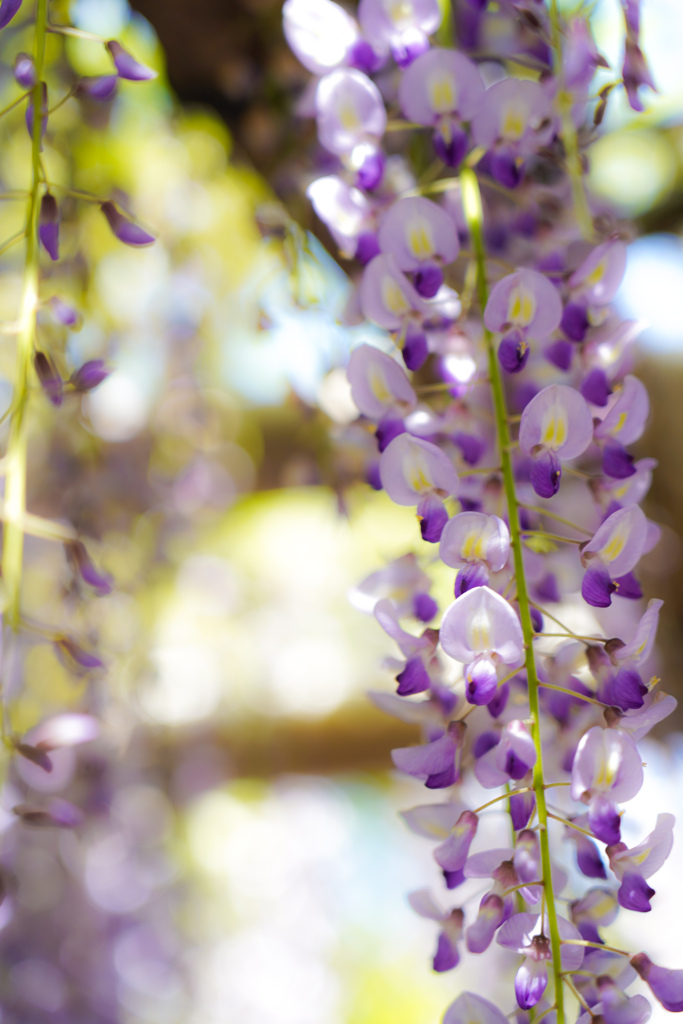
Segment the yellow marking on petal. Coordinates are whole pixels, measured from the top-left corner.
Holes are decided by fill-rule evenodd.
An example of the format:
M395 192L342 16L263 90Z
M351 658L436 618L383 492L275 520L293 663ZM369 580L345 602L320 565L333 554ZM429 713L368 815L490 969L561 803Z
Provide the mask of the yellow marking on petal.
M507 140L514 141L521 139L525 132L527 120L527 111L513 103L509 103L503 107L501 121L501 136Z
M591 909L591 915L597 918L601 917L613 910L613 899L606 895L605 894Z
M454 111L457 106L457 88L453 75L446 71L442 71L438 74L433 74L427 84L431 107L436 113L446 113Z
M567 423L566 412L555 409L544 419L542 433L541 443L549 449L556 450L564 444L567 438Z
M368 375L368 382L373 394L380 403L385 405L391 403L394 396L387 386L386 381L380 367L371 364Z
M348 132L355 132L360 128L361 122L356 109L352 103L347 100L340 105L338 113L340 123L343 129Z
M602 259L598 264L593 271L589 274L585 280L585 282L588 286L593 287L601 281L604 275L606 268L606 260Z
M636 864L642 864L650 854L652 851L652 847L648 847L642 852L634 856L631 856L630 859Z
M421 494L430 491L434 489L434 484L423 456L420 450L409 452L405 460L403 469L405 478L409 486L417 493Z
M622 412L618 418L616 426L613 431L613 434L618 434L623 428L625 424L628 417L628 412Z
M407 224L407 236L408 246L414 257L419 260L423 260L428 258L434 254L434 245L431 224L424 218L415 218Z
M480 608L474 615L470 621L468 631L469 646L474 651L484 652L491 649L491 623L487 612L485 608Z
M382 292L382 300L386 309L399 316L407 312L410 308L409 304L406 300L400 287L390 275L386 275L383 279L381 288Z
M511 292L508 309L508 322L516 325L525 327L529 325L533 319L536 311L536 301L533 295L528 289L518 286Z
M394 24L398 26L404 21L412 19L413 13L413 7L409 0L389 0L388 4L385 1L385 7L390 18Z
M461 547L461 557L466 561L484 561L486 556L485 554L484 539L480 532L472 530L467 535Z
M626 541L626 537L621 527L618 527L610 538L602 548L599 553L602 560L612 562L620 555L624 548Z

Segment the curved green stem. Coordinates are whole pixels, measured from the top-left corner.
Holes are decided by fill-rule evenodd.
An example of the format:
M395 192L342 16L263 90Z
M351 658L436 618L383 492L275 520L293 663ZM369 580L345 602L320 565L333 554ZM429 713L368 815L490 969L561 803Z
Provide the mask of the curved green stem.
M536 761L533 772L533 786L536 796L544 892L550 938L558 1024L565 1024L563 994L560 939L553 887L548 834L548 814L546 804L539 708L539 686L533 647L534 632L524 570L522 543L519 520L519 504L517 500L505 395L500 368L491 333L484 328L495 416L498 445L501 459L504 488L508 510L510 536L513 552L518 601L525 648L525 657L532 725L531 731L536 753ZM478 182L473 170L466 168L461 173L463 207L477 263L477 290L482 316L488 300L485 248L483 234L483 213Z
M43 117L42 81L45 58L45 47L48 0L37 0L35 17L34 56L36 83L32 90L33 108L33 121L31 155L31 183L28 197L26 221L26 249L17 343L17 366L7 456L5 503L5 527L3 537L2 570L6 593L8 623L15 632L19 625L21 580L23 564L24 523L26 507L26 478L27 444L26 416L29 392L29 376L35 342L39 268L38 218L41 183L41 133Z

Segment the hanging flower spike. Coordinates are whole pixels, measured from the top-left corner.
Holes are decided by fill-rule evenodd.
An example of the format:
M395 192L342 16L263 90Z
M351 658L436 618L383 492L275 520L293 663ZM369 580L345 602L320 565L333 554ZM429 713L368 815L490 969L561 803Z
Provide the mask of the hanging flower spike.
M45 192L42 197L40 206L38 228L40 242L52 260L57 261L59 257L59 209L56 199L50 192Z
M106 219L113 233L117 239L127 245L134 247L144 247L154 243L155 238L128 217L121 213L113 201L106 201L101 204L100 208Z
M486 90L472 124L472 131L475 144L488 149L490 157L490 168L493 178L506 187L515 189L523 179L525 158L534 153L552 139L554 132L554 118L549 97L539 83L509 78L496 83Z
M644 881L658 871L670 854L673 844L673 828L676 820L673 815L666 813L658 815L655 829L638 845L630 849L620 842L607 847L610 868L621 882L618 894L618 903L627 909L643 912L651 911L650 900L655 893Z
M301 63L315 75L321 76L344 64L350 63L349 57L360 38L360 31L357 22L341 7L330 0L286 0L283 6L283 30L290 48Z
M648 524L644 514L638 505L629 505L612 513L597 530L594 536L582 550L581 559L587 570L582 583L582 596L587 603L595 607L608 607L611 603L611 595L618 590L618 580L626 576L635 567L647 545L648 537Z
M463 930L464 914L462 910L457 908L449 912L442 911L436 904L427 889L408 894L408 900L412 909L421 917L439 922L442 926L438 939L436 951L433 960L433 969L440 973L454 968L460 961L458 945L462 938Z
M653 994L664 1008L671 1012L683 1012L683 970L671 970L655 965L645 953L638 953L629 961L640 976L649 986Z
M382 47L389 47L396 62L400 67L405 67L429 48L428 36L435 32L441 23L442 15L438 0L359 0L358 17L365 37Z
M504 277L492 289L484 314L484 324L491 332L504 334L498 351L499 361L508 373L518 373L527 363L529 352L529 339L545 340L558 328L562 314L562 304L556 289L545 276L532 270L524 269Z
M551 385L537 394L525 407L520 423L519 444L521 451L532 457L531 482L536 493L543 498L552 497L559 490L561 479L561 462L581 455L590 445L593 435L593 420L589 409L584 399L578 391L565 385Z
M519 1008L528 1010L539 1002L547 985L547 964L553 960L548 935L548 922L539 916L528 913L519 913L510 918L501 928L497 938L498 944L525 956L525 960L519 968L515 978L515 992ZM566 972L579 970L585 953L580 945L563 945L561 952L562 970ZM580 933L568 920L558 917L558 928L561 939L576 941L581 941Z
M380 92L370 78L355 69L341 69L332 72L320 79L316 92L317 125L320 142L328 151L347 159L351 167L357 173L357 183L360 187L371 190L379 184L383 175L383 158L377 143L386 129L386 112Z
M445 610L440 631L440 642L446 654L465 665L466 695L471 704L489 704L497 688L497 664L512 666L521 663L523 656L523 638L519 619L507 601L488 587L482 586L466 591Z
M506 523L498 517L476 512L463 512L457 514L448 521L441 536L439 555L444 564L459 570L455 584L455 597L459 596L473 586L487 585L490 572L498 572L507 564L510 546L509 532Z
M458 167L469 149L469 135L462 122L470 122L478 110L485 91L484 83L478 67L465 56L452 50L433 48L420 56L403 72L399 88L399 102L406 118L419 124L435 126L433 141L436 154L447 166Z
M372 206L362 191L335 175L331 175L314 180L308 187L306 193L312 204L317 215L327 226L334 238L342 254L349 258L356 257L364 264L379 253L379 245L373 230ZM370 250L371 240L374 240L374 247Z
M0 29L5 28L12 20L18 12L22 4L22 0L3 0L0 4Z
M613 729L604 729L594 726L581 737L573 762L571 777L571 795L573 800L579 800L588 805L588 823L595 836L608 845L620 842L620 818L617 803L631 800L639 791L643 782L643 768L640 756L634 742L628 735Z
M114 63L119 77L131 81L148 81L158 77L158 73L135 59L118 41L112 39L106 42L106 47Z
M507 1024L507 1019L499 1009L487 1000L469 992L464 992L449 1006L443 1019L443 1024Z
M430 200L420 197L412 197L397 200L392 205L381 221L378 236L381 251L392 256L400 270L413 273L416 290L424 298L433 298L443 283L442 265L450 263L457 257L460 246L453 220L443 208Z
M444 452L435 445L416 437L403 433L392 440L380 457L379 470L382 486L397 504L409 506L416 505L423 539L433 543L438 542L448 517L443 501L445 497L456 494L458 483L458 476L452 464Z

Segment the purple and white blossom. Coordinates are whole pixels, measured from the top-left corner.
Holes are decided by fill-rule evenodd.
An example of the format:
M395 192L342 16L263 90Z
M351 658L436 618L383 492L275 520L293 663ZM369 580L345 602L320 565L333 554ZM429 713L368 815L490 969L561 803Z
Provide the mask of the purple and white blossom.
M587 731L580 740L573 762L571 781L571 795L574 800L580 800L588 805L588 823L597 838L608 844L620 842L620 817L617 804L632 799L640 790L643 780L643 769L640 756L633 740L622 732L595 726Z
M520 449L532 458L531 481L535 491L540 497L549 498L558 492L561 480L561 463L581 455L590 445L593 435L593 424L589 408L579 392L567 386L556 384L541 390L525 407L520 424L519 441Z

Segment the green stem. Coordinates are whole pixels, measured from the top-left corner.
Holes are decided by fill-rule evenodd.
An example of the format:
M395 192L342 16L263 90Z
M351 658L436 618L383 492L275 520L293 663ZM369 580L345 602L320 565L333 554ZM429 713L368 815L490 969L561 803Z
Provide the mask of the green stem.
M42 79L44 67L48 0L37 0L35 17L34 56L36 83L32 91L34 110L31 155L31 185L28 198L26 222L26 252L19 321L20 325L17 342L17 366L7 456L5 503L6 522L3 537L2 570L6 593L8 623L15 632L19 626L21 581L23 564L23 529L26 507L26 478L27 444L26 415L29 392L29 377L35 341L39 267L38 220L41 177Z
M536 753L536 760L533 772L533 786L536 796L544 892L550 936L558 1024L565 1024L563 996L560 935L552 881L543 762L543 752L540 731L539 688L533 648L534 632L524 570L522 541L519 522L519 505L517 500L514 473L510 448L511 442L508 424L506 401L500 368L491 333L484 328L497 432L497 438L502 467L504 488L508 510L510 537L513 551L519 610L524 641L531 721L531 731ZM477 289L482 316L488 301L485 248L483 234L483 213L478 181L473 171L466 167L461 174L462 198L465 215L477 262Z

